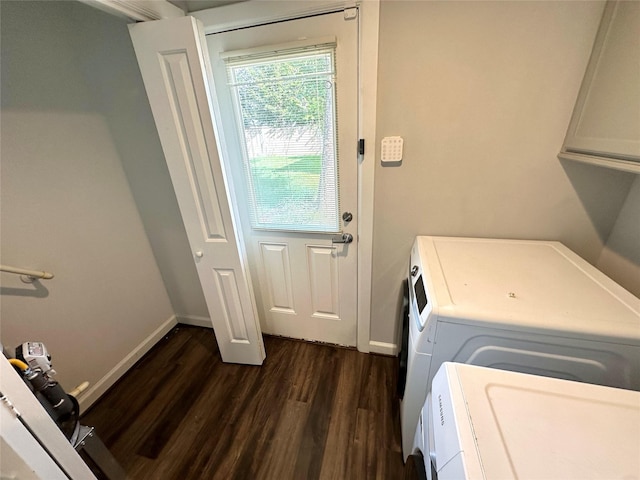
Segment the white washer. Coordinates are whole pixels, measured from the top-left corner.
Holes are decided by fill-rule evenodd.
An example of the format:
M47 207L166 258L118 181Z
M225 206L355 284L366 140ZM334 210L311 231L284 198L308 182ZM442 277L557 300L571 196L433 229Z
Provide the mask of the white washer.
M402 439L404 459L411 453L419 415L435 373L443 362L452 361L628 389L640 390L640 300L558 242L483 239L421 236L416 239L411 254L409 282L409 307L406 378L401 406Z
M429 405L425 405L421 418L434 418L430 437L426 429L422 429L422 438L417 445L424 454L427 477L433 480L496 479L517 478L522 479L559 478L568 480L611 479L640 479L640 392L454 363L444 363L433 380Z

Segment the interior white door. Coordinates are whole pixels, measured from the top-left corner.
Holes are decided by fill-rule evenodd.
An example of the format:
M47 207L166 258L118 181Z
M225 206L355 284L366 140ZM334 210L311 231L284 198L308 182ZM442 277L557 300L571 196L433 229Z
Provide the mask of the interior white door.
M261 364L265 356L264 347L249 277L238 240L239 235L230 210L230 193L227 189L218 152L210 106L207 55L200 22L191 16L173 19L141 23L130 26L130 33L186 230L223 361L232 363Z
M240 201L237 205L243 228L262 328L265 333L352 346L356 344L357 308L357 193L358 31L357 8L343 11L221 33L207 35L214 81L214 111L218 120L224 160L233 178L234 187ZM316 225L300 211L323 210L324 225ZM299 92L327 88L316 95L305 97ZM307 119L315 115L318 121L312 129ZM344 234L352 243L335 243ZM319 105L326 106L322 114L313 109ZM272 190L286 191L281 197ZM265 94L265 85L274 88Z

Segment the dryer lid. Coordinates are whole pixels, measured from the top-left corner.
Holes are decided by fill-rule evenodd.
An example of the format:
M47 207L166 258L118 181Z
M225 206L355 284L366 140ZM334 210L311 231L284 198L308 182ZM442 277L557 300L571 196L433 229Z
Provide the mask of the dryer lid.
M553 331L575 332L579 334L633 339L631 343L637 344L640 340L640 300L559 242L483 239L444 237L418 237L421 258L429 287L435 299L439 318L501 324L509 328L523 328Z
M452 459L463 461L465 472L477 472L479 466L485 479L520 478L561 478L565 479L636 478L640 471L640 393L632 391L461 364L444 363L433 382L433 396L448 403L442 406L434 402L433 413L437 420L442 413L456 420L455 425L445 417L442 423L436 421L434 429L438 470ZM439 449L445 440L450 442L453 435L459 440L457 448L449 449L451 459L441 457Z

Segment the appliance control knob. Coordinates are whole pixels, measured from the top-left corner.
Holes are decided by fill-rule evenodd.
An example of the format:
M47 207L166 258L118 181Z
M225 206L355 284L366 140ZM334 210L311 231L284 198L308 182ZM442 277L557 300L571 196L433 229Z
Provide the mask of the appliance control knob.
M417 265L415 265L410 269L411 276L415 277L417 274L419 269Z

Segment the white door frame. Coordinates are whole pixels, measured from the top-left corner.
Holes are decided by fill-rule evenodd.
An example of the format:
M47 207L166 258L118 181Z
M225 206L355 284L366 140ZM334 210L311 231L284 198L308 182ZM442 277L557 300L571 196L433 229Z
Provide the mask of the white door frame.
M152 3L147 0L77 0L83 3L116 16L136 21L148 21L185 16L184 10L164 0L154 0Z
M393 344L370 341L372 262L375 154L376 148L376 111L379 18L380 0L352 1L308 0L303 2L263 1L265 0L243 2L189 14L202 21L205 34L214 33L317 14L355 7L359 8L359 93L358 138L365 139L365 153L360 157L358 167L358 256L357 347L359 351L395 355L397 347ZM223 153L226 146L222 143L220 147Z

